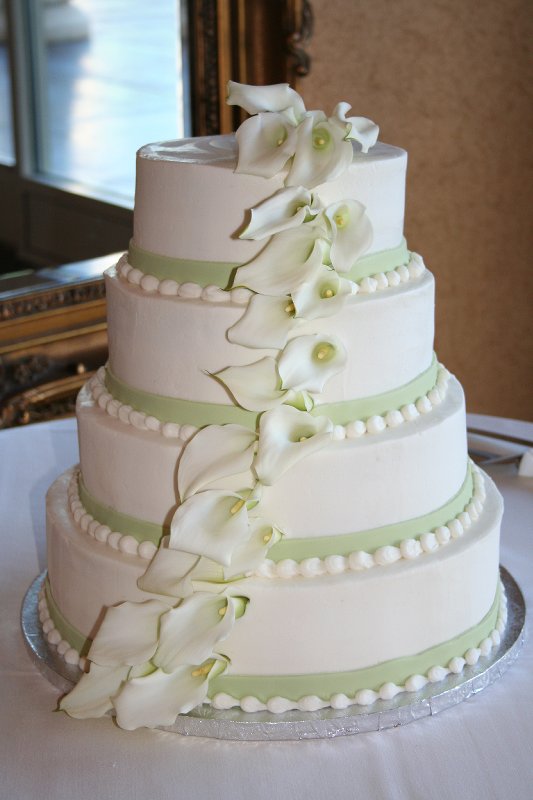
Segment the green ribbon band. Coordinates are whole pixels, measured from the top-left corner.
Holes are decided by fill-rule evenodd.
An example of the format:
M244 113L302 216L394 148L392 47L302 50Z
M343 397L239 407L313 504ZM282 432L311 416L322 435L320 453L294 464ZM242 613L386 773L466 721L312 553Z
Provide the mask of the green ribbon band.
M292 539L284 538L274 545L269 552L268 557L276 562L289 558L299 561L312 557L324 558L329 555L347 555L358 550L373 552L378 548L385 545L396 545L404 539L411 538L445 524L462 512L472 498L473 484L471 469L469 464L466 478L460 490L450 501L440 508L426 515L402 522L365 531L327 537ZM169 524L160 525L131 517L101 503L89 494L81 478L79 484L80 500L87 511L99 522L124 535L131 535L138 541L148 540L158 545L163 535L169 534Z
M492 607L480 623L454 638L415 655L391 660L368 668L347 672L281 676L233 676L224 674L213 679L209 685L209 697L221 692L226 693L239 700L246 696L253 696L265 703L270 697L279 696L295 701L306 695L317 695L327 701L333 694L341 693L352 696L361 689L377 689L389 681L401 686L410 675L425 674L435 665L446 666L453 657L462 657L468 649L477 647L481 641L489 636L496 626L500 604L500 591L498 587ZM84 656L91 646L91 639L86 637L67 621L55 604L47 578L45 585L46 598L50 615L61 636Z
M95 519L102 524L106 525L113 531L132 536L139 542L149 541L158 546L162 537L170 533L169 524L162 525L143 520L127 515L99 502L87 490L81 477L79 483L79 493L80 499L86 511Z
M63 639L69 643L81 655L86 655L91 644L91 639L84 636L73 626L72 626L60 611L52 595L48 574L44 586L45 596L49 613L54 625L61 635Z
M387 545L397 546L402 540L415 537L446 524L464 510L471 500L473 492L473 482L471 468L469 464L464 482L458 493L445 505L426 515L406 521L364 531L327 537L293 539L283 538L268 551L268 558L276 562L286 559L293 559L298 562L311 557L325 558L330 555L346 556L353 552L362 551L373 553L380 547Z
M273 676L234 676L223 674L209 682L209 698L220 692L225 693L239 700L247 696L255 697L265 704L270 697L281 697L296 701L307 695L316 695L325 700L338 693L343 693L350 697L363 688L377 690L385 683L392 682L400 686L412 675L424 675L435 665L447 665L451 659L457 656L461 657L471 648L475 647L494 630L497 620L500 603L499 587L490 610L480 623L454 638L415 655L392 660L367 668L348 672L305 675Z
M130 386L114 375L108 365L106 371L105 384L108 391L120 402L163 421L202 427L207 425L237 423L253 430L257 429L258 412L246 410L236 406L185 400L153 394ZM311 412L315 416L325 415L331 419L334 424L346 424L357 419L365 420L373 415L382 414L414 402L435 386L437 378L438 363L434 355L430 367L410 382L392 391L364 398L315 406Z
M131 240L129 244L128 262L132 267L137 268L143 272L154 276L160 280L171 279L179 283L193 282L203 287L212 284L225 288L230 287L236 270L239 264L225 262L203 261L175 258L162 255L140 248ZM400 244L395 248L363 256L344 277L356 281L380 272L386 272L409 262L409 252L404 238Z

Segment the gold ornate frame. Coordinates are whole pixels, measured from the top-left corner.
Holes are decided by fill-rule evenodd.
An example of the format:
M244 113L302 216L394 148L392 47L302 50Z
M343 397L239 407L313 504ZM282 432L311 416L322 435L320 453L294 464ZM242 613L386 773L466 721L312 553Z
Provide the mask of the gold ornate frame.
M313 21L309 0L187 0L191 74L190 76L192 129L195 136L229 132L237 128L243 118L242 110L225 104L227 81L231 79L242 83L261 84L288 82L297 87L298 79L310 71L310 59L305 49L312 33Z

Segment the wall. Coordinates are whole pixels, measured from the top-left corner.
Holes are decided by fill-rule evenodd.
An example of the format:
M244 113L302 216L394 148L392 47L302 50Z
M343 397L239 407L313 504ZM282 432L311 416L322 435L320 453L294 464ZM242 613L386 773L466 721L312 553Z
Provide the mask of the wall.
M327 114L340 99L353 104L352 114L368 116L381 125L381 139L409 150L406 222L406 235L410 248L421 253L437 279L436 348L440 358L465 386L468 411L533 419L532 342L533 296L531 274L532 231L531 130L531 66L526 52L533 14L524 0L451 0L429 3L418 0L314 0L315 31L308 49L312 59L311 74L298 85L308 108L323 108Z

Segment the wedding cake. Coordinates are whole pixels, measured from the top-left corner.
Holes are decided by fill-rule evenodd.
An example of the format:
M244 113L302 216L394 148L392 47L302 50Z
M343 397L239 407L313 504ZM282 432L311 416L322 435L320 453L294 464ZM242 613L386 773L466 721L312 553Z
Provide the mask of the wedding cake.
M95 717L112 711L123 728L166 725L203 702L219 709L280 712L366 705L419 689L477 662L499 644L507 614L498 568L502 500L490 480L468 459L463 391L433 353L434 280L419 255L408 250L403 234L406 152L377 141L378 129L369 119L347 116L350 106L341 102L331 115L306 110L300 96L286 85L254 87L230 83L228 100L251 114L234 136L205 137L147 145L138 152L134 231L128 253L106 275L110 361L81 390L77 405L81 465L58 477L47 498L48 575L39 604L45 635L69 663L79 664L81 679L59 706L75 717Z

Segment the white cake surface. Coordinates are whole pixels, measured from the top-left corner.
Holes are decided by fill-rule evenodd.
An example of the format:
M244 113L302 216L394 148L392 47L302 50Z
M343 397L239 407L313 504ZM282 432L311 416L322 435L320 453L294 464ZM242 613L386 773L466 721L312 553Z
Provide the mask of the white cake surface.
M453 379L444 402L427 414L392 430L358 439L334 442L327 448L295 465L285 476L285 480L264 488L262 504L289 538L342 534L419 517L443 505L460 489L465 477L467 460L464 400L460 385ZM172 514L178 502L175 477L176 465L183 448L182 440L167 438L152 431L139 429L105 413L94 401L87 390L82 390L77 406L82 473L86 488L100 503L132 516L162 525ZM236 488L243 484L242 476L236 476L233 482Z
M371 570L311 578L279 579L249 578L241 586L251 599L249 610L223 645L231 660L231 673L238 675L279 675L353 670L419 652L456 636L479 622L492 605L498 581L499 527L502 504L495 487L489 481L486 505L478 520L463 536L432 554ZM127 556L97 542L79 529L66 509L66 493L70 476L68 472L51 487L49 498L48 537L48 566L55 601L75 627L90 636L105 607L127 600L141 601L149 596L137 589L136 582L146 569L146 562L136 556Z
M243 263L255 256L262 247L260 242L240 240L237 235L246 223L247 217L245 212L281 188L284 175L280 174L270 179L235 173L236 157L236 142L234 136L226 135L151 144L139 149L137 156L137 174L133 239L136 245L145 250L163 255L196 261ZM370 253L397 247L403 236L405 178L408 154L402 149L378 143L366 157L355 151L353 164L345 176L315 188L326 204L339 197L356 199L365 205L374 227L374 239Z
M275 353L270 349L251 349L228 342L226 332L243 314L243 307L230 303L209 304L199 301L144 293L140 288L117 278L112 268L106 275L106 291L109 321L109 365L114 375L130 386L159 395L203 402L233 404L225 388L209 376L230 365L243 365ZM301 323L289 338L316 332L342 336L349 353L346 369L331 379L319 397L320 404L380 394L408 383L429 367L433 356L434 322L434 279L427 269L420 279L383 292L367 295L359 294L349 299L341 313L335 316Z

